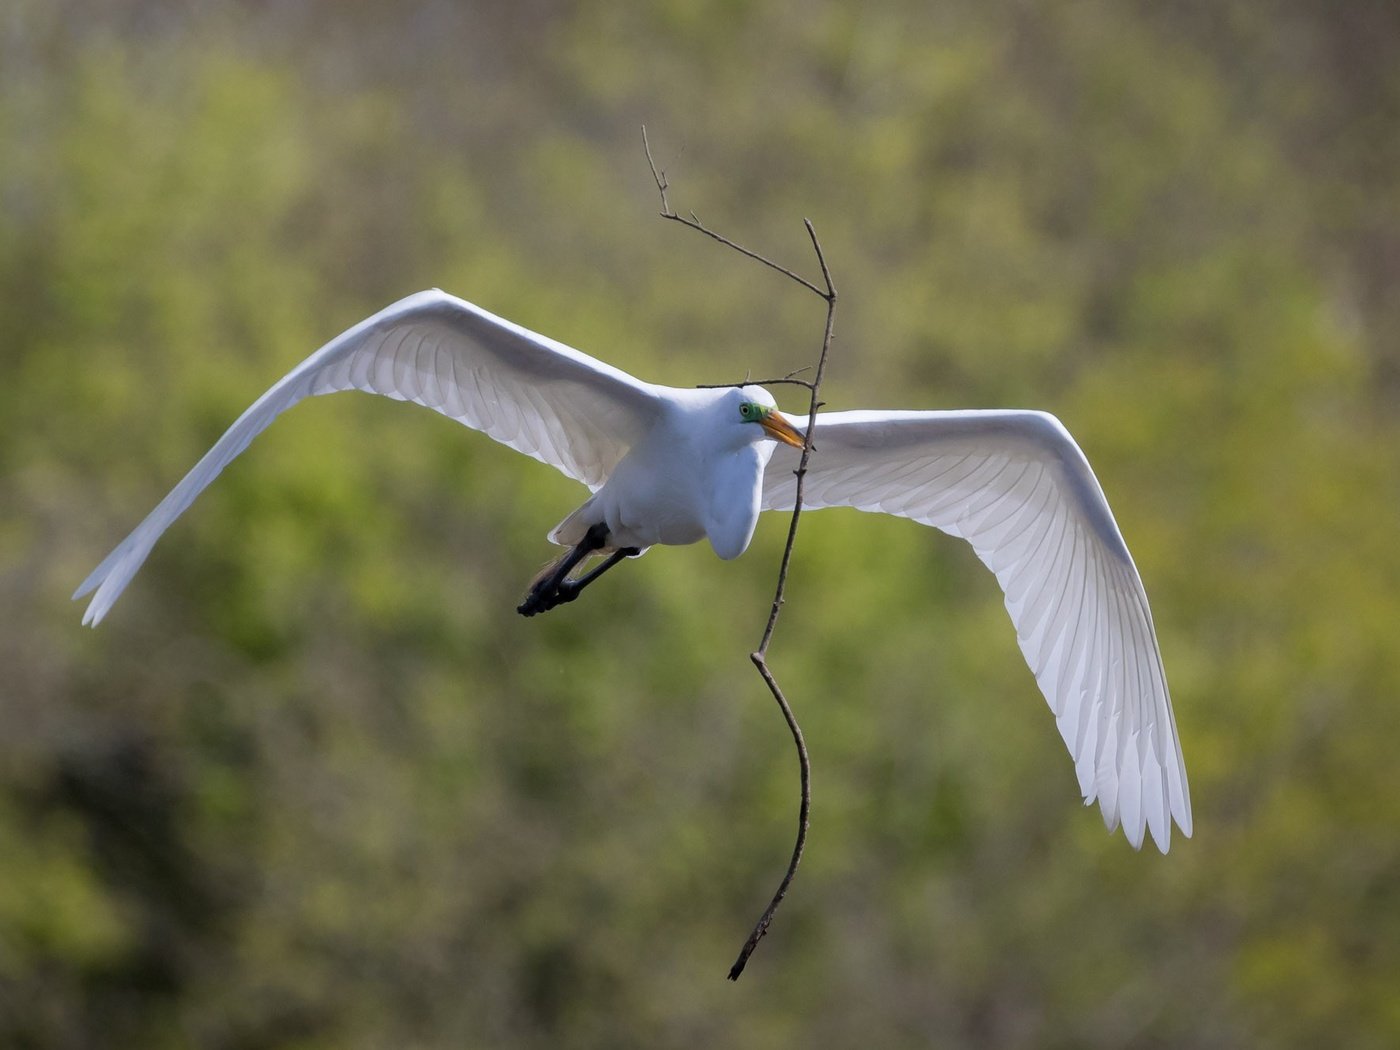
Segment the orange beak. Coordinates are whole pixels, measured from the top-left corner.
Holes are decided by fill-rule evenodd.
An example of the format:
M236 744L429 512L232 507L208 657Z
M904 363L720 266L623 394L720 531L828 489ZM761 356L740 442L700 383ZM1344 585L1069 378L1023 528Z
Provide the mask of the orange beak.
M804 447L804 435L785 417L775 409L764 416L760 422L765 431L776 440L793 447L800 449Z

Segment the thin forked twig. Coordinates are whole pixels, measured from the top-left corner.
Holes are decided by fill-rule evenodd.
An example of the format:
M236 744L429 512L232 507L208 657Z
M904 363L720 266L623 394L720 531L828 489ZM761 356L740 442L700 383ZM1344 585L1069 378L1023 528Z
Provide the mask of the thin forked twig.
M818 252L827 286L826 291L791 270L753 251L734 242L704 225L693 211L687 217L677 214L670 204L667 192L669 188L664 172L658 169L652 157L644 125L642 129L644 149L661 198L663 218L681 223L786 276L822 298L834 303L835 294L824 261Z
M817 411L820 406L819 393L833 334L836 293L822 249L810 220L803 220L821 267L828 292L822 297L828 302L822 346L811 387L808 420L803 449L797 469L793 511L779 571L773 604L759 647L750 657L779 705L793 737L799 758L801 777L801 800L798 835L787 870L774 896L755 926L729 973L729 980L737 980L753 951L765 934L794 877L805 846L810 810L810 763L802 733L791 707L767 664L766 656L784 599L787 576L802 508L804 484L811 451Z
M813 387L813 382L796 378L800 373L811 370L811 366L804 366L777 378L755 379L747 375L741 383L696 384L696 389L719 389L754 384L762 386L781 385L792 385L801 387L810 391Z
M751 932L727 977L737 981L749 958L765 934L794 877L804 851L810 816L810 762L803 735L792 708L767 663L767 654L785 598L786 583L802 508L805 475L812 450L817 409L821 406L819 394L833 334L837 295L821 245L810 220L803 220L822 273L824 289L797 274L705 227L692 211L689 219L679 216L669 204L665 174L656 167L643 126L643 145L662 203L662 217L685 225L780 273L822 298L827 304L823 341L813 377L811 381L796 379L797 371L778 379L763 381L763 385L785 383L805 387L810 393L808 424L797 470L793 512L781 561L772 607L759 645L750 657L781 710L793 738L800 765L801 793L797 838L785 875L768 905Z

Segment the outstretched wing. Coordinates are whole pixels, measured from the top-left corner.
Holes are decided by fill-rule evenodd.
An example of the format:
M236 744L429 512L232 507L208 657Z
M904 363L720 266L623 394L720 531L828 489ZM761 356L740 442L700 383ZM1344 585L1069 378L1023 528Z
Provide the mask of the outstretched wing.
M346 390L359 390L425 405L555 468L596 490L635 441L645 434L662 406L654 388L617 369L435 289L412 295L382 310L321 347L257 400L146 518L82 583L73 598L96 591L82 622L98 624L148 556L157 539L233 459L282 412L306 397Z
M1017 411L895 412L858 411L818 415L803 507L849 506L907 517L968 540L999 581L1023 653L1053 712L1074 761L1086 805L1097 798L1110 831L1120 823L1133 846L1140 846L1146 825L1163 853L1169 848L1172 817L1188 837L1192 822L1186 774L1149 606L1142 583L1099 485L1082 452L1058 420L1046 413ZM792 509L798 451L779 445L766 471L762 501L763 509Z

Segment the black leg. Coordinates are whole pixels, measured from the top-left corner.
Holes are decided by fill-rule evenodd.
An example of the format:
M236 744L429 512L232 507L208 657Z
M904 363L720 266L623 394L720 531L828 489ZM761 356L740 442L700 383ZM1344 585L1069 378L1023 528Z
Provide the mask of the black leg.
M599 565L581 577L574 580L564 579L559 582L556 594L549 607L573 601L586 586L624 559L637 556L640 552L640 548L622 548L617 550Z
M524 616L532 616L574 599L581 589L623 558L641 553L637 548L627 548L617 551L602 564L578 580L568 580L568 573L592 553L606 546L608 533L605 524L591 526L582 540L536 581L517 611Z

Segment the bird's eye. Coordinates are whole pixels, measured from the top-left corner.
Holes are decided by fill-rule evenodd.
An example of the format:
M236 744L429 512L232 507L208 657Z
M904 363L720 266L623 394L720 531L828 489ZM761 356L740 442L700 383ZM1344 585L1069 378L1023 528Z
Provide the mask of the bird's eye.
M751 419L752 417L753 408L752 404L746 402L746 403L741 404L740 409L741 416L746 420Z

